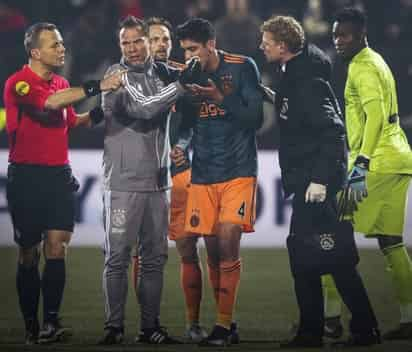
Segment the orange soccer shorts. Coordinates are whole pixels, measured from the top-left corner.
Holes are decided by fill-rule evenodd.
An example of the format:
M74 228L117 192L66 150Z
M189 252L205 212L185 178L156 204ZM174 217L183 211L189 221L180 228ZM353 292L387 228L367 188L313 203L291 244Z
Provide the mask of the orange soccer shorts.
M228 223L242 225L242 232L254 232L254 226L256 215L256 177L240 177L225 182L205 185L203 184L191 184L190 187L186 213L185 228L186 232L192 232L205 235L214 234L218 223Z
M186 233L184 228L185 222L185 216L187 204L188 194L190 185L191 177L191 169L188 169L175 175L172 180L171 198L170 211L169 234L169 240L175 240L183 238L193 234Z

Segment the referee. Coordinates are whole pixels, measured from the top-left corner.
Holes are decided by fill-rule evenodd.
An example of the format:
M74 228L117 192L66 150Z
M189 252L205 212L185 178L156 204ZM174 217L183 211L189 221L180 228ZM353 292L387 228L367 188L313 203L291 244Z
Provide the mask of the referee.
M74 228L74 207L75 193L79 186L72 174L68 159L68 132L71 128L82 125L89 126L100 121L104 117L101 109L97 108L78 116L70 105L84 98L98 94L102 91L115 90L120 86L122 72L118 72L101 81L90 81L85 83L83 87L69 88L68 81L53 72L64 65L65 51L62 37L55 25L47 23L37 23L30 27L25 34L24 44L28 57L28 64L9 77L5 85L4 96L6 115L6 124L9 140L9 160L7 190L7 198L14 229L14 238L19 247L17 274L16 281L20 308L24 318L26 330L26 344L56 342L70 333L70 329L63 327L59 321L59 311L65 284L65 253ZM43 298L43 330L39 332L38 310L40 290ZM45 257L44 270L41 279L39 272L40 242L44 240L43 252Z

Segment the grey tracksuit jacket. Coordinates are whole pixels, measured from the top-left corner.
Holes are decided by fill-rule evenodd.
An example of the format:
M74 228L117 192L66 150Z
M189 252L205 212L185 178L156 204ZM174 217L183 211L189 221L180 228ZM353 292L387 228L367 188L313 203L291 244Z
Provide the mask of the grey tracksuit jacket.
M117 90L103 94L102 105L106 119L103 162L104 170L104 209L106 234L105 239L105 262L103 276L103 287L106 317L105 328L114 327L120 328L124 326L125 310L128 282L127 269L130 262L130 252L134 245L138 245L141 260L139 285L140 323L141 330L155 328L160 312L160 306L163 283L163 272L167 257L167 238L169 203L164 190L169 187L170 180L169 173L169 130L170 108L185 89L178 83L172 83L167 86L160 80L154 65L149 59L145 64L131 67L122 61L108 68L107 74L123 68L129 69L124 77L124 86Z
M171 107L185 91L178 81L165 86L154 68L152 60L148 59L144 64L133 66L127 65L122 58L121 63L113 65L106 71L106 75L120 69L128 68L128 70L124 77L125 86L115 91L103 93L102 105L106 122L105 126L104 151L103 159L104 179L103 183L105 190L122 191L139 191L143 192L163 190L170 187L169 163L169 112Z

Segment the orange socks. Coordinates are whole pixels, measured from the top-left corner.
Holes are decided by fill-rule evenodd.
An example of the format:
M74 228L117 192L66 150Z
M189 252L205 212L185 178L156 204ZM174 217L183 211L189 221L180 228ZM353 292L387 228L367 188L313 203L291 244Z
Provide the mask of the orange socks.
M215 298L218 309L218 315L216 324L224 327L230 329L232 318L237 296L237 292L240 280L241 263L240 259L235 261L226 261L220 262L219 268L215 267L208 261L209 277L213 290L214 288Z
M241 264L240 258L239 260L233 261L226 261L220 262L220 281L218 311L217 324L229 329L231 324L232 320L233 313L236 301L238 288L240 280Z
M218 306L219 298L219 291L220 275L219 266L215 266L208 258L207 262L209 282L213 290L215 301L217 306Z
M186 305L186 314L187 322L190 324L199 322L199 318L200 304L202 296L202 272L201 267L199 262L195 263L181 263L181 285L184 293Z

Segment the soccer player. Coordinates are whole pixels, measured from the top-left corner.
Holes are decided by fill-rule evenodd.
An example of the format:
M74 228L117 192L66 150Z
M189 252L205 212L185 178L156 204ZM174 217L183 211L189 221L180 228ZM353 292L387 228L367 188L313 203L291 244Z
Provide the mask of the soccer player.
M242 232L254 232L257 161L256 138L256 130L262 124L262 94L259 87L260 77L254 61L250 58L216 50L215 30L209 21L199 18L193 18L178 27L176 33L181 46L184 50L186 60L198 56L205 75L204 80L209 79L209 86L192 85L192 93L199 98L200 110L193 122L193 135L192 144L193 150L191 182L185 220L185 231L203 234L208 255L208 272L217 307L217 317L215 326L207 338L200 345L220 346L228 344L231 338L231 327L241 273L240 244Z
M354 200L358 202L353 217L355 230L370 238L376 238L392 275L400 306L400 325L382 336L387 339L412 339L412 269L410 259L402 238L404 223L407 194L412 174L412 152L399 122L396 86L391 70L381 56L368 46L366 17L359 9L347 8L337 14L333 27L333 39L337 52L348 64L348 73L345 90L346 125L350 150L349 159L349 182ZM330 278L326 278L326 316L335 315L335 319L329 319L334 326L326 327L332 331L339 325L339 298Z
M59 319L59 311L65 284L65 255L74 227L74 193L79 186L72 174L68 159L68 131L74 127L99 122L103 116L100 107L80 115L76 114L70 105L86 97L97 94L101 91L116 89L121 85L121 71L102 81L89 81L82 87L69 88L68 82L54 72L64 65L65 51L62 37L55 24L45 23L36 23L25 32L24 44L28 57L28 64L9 77L5 85L4 95L7 129L9 137L9 159L7 193L8 205L14 228L14 238L19 248L17 274L17 289L20 307L25 323L27 344L52 342L60 339L70 331L61 325ZM43 330L39 333L38 309L41 290L43 298ZM43 252L46 261L41 279L39 273L40 243L44 239Z
M289 348L308 347L319 347L323 345L324 326L321 275L325 273L331 273L344 300L352 315L350 326L351 338L344 345L351 346L372 345L380 342L376 319L361 278L356 268L359 259L354 241L349 245L343 246L339 238L353 236L351 223L338 222L336 194L343 188L346 178L346 156L345 131L337 101L329 83L331 72L331 64L329 59L320 49L306 41L305 34L300 23L290 16L274 16L262 24L262 42L260 46L268 62L276 64L282 72L276 99L280 132L279 161L281 169L283 188L286 196L293 196L290 230L287 242L291 269L300 316L299 326L296 334L292 340L280 346ZM321 238L331 238L331 247L324 247L325 242ZM329 258L325 258L325 252L334 248ZM348 228L348 231L338 232L343 228Z
M183 163L177 167L173 162L171 166L172 181L169 232L168 230L169 239L175 241L177 250L181 259L181 284L185 300L187 329L184 335L185 341L198 342L207 336L206 332L199 324L200 305L202 296L202 271L197 248L198 235L184 231L184 225L186 206L191 173L188 151L186 149ZM184 65L168 59L172 48L172 26L168 21L162 18L152 17L146 20L149 31L149 35L150 53L155 62L163 62L174 68L180 70L184 68ZM178 112L174 109L170 124L170 140L171 146L175 146L178 140L179 127L182 122L182 118ZM137 295L139 259L137 248L133 257L132 274L135 289ZM175 153L176 149L172 149L172 153Z

